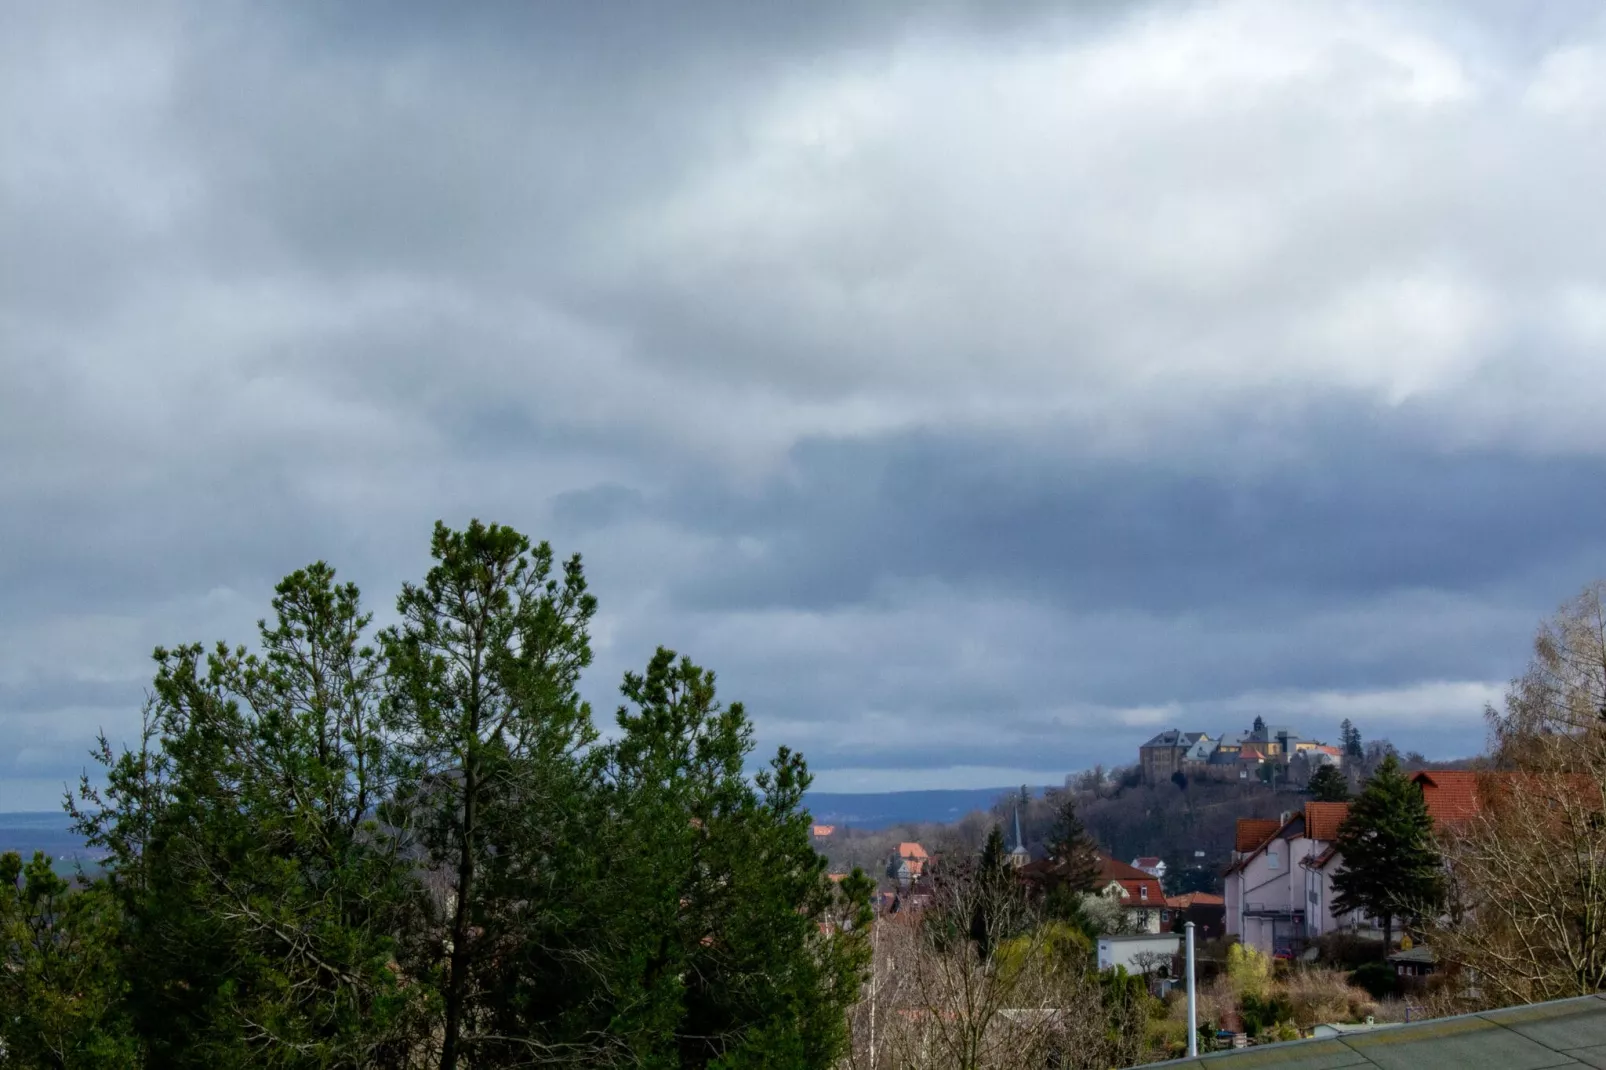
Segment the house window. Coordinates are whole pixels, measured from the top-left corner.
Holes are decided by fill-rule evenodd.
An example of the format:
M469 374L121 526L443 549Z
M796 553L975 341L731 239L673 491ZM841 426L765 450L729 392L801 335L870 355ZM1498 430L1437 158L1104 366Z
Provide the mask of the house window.
M1272 850L1268 850L1266 855L1268 870L1279 870L1279 857L1276 851Z
M1149 898L1147 886L1140 886L1140 899L1145 901Z

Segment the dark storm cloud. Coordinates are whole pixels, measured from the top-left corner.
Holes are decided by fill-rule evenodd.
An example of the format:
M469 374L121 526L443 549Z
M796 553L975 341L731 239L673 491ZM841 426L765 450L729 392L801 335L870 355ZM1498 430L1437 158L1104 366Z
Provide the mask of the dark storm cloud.
M723 574L690 580L682 595L699 608L838 607L871 600L886 583L937 580L1004 592L1083 612L1125 607L1157 613L1253 608L1284 602L1339 603L1416 589L1481 590L1522 578L1539 562L1564 562L1586 568L1606 566L1606 498L1594 491L1606 481L1606 460L1596 457L1545 457L1483 450L1447 451L1411 441L1379 421L1329 419L1285 432L1306 443L1296 458L1221 458L1215 466L1176 460L1082 458L1064 444L998 436L911 435L798 445L788 474L748 496L709 483L676 488L657 503L662 514L703 534L757 539L765 550L750 561L734 557ZM1408 411L1389 422L1408 426Z
M1346 715L1438 752L1476 749L1479 708L1519 666L1537 617L1606 565L1602 560L1606 224L1589 193L1606 180L1606 28L1590 5L1176 4L773 5L723 2L686 9L653 5L47 5L18 9L0 43L0 591L0 773L37 786L75 773L95 728L131 729L157 643L249 637L278 576L321 557L361 584L382 619L400 582L421 573L432 520L501 519L586 556L603 608L589 695L606 712L619 674L664 641L718 668L726 694L749 700L765 744L800 744L824 773L862 786L935 785L1126 759L1140 738L1173 723L1228 729L1262 711L1326 734Z

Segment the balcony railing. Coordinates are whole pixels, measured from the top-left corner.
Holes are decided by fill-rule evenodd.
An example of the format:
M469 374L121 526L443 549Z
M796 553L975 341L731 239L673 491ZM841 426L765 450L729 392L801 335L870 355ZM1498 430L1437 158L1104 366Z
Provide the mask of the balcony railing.
M1281 904L1273 904L1250 902L1245 904L1244 912L1245 916L1284 918L1303 920L1306 911L1301 907L1294 907Z

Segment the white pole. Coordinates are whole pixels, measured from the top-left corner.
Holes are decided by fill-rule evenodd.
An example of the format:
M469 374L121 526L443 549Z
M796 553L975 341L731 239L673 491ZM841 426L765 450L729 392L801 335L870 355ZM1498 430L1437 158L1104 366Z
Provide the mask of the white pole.
M1190 1058L1198 1055L1196 985L1194 923L1190 921L1185 924L1188 1015L1187 1053Z

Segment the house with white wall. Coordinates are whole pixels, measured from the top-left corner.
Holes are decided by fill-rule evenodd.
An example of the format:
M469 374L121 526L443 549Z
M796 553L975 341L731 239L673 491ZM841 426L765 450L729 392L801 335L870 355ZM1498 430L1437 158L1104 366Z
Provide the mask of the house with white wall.
M1348 803L1307 802L1302 810L1287 813L1279 820L1239 819L1233 861L1225 877L1226 932L1268 955L1292 954L1300 943L1327 933L1355 927L1356 919L1350 914L1334 914L1332 878L1343 862L1332 844L1348 810Z
M1146 933L1122 935L1100 935L1097 940L1097 964L1100 971L1120 966L1132 973L1149 973L1155 971L1155 963L1162 961L1169 968L1171 958L1181 951L1183 937L1173 933Z
M1155 876L1099 853L1097 893L1122 907L1128 925L1137 932L1156 934L1161 931L1161 917L1167 906L1163 885Z

